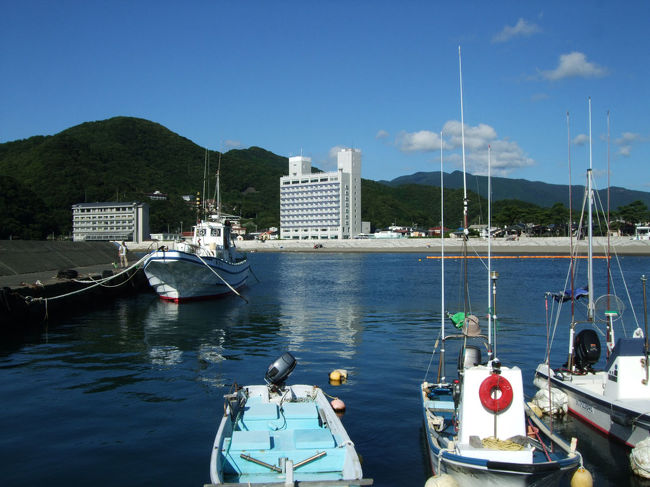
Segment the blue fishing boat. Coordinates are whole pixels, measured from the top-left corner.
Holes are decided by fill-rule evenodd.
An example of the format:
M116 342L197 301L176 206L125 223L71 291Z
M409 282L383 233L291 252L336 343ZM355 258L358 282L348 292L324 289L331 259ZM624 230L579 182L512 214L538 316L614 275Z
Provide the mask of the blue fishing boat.
M266 384L247 386L225 396L224 414L214 441L210 464L211 482L216 485L233 486L361 486L372 485L372 479L363 479L361 464L354 445L322 390L316 386L306 385L286 385L285 380L295 367L296 361L290 353L286 352L268 368L265 378Z

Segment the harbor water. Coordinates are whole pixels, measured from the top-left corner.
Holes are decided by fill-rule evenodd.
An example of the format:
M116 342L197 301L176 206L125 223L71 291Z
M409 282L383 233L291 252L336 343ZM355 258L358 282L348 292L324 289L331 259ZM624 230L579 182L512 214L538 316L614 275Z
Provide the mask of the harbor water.
M0 478L5 486L49 485L138 486L168 485L199 486L210 482L209 461L212 444L223 410L222 396L238 384L260 384L269 364L288 349L299 362L288 382L320 385L327 394L344 399L347 409L342 421L362 458L365 477L374 478L376 486L422 486L431 474L424 443L419 388L422 379L436 380L438 352L431 358L441 322L441 260L414 253L250 253L253 276L243 294L249 303L235 297L179 305L160 301L155 294L143 293L60 319L20 337L3 337L0 349L0 432ZM503 364L521 367L528 396L534 395L533 376L536 365L544 358L547 340L546 291L563 291L569 263L567 259L492 259L492 269L498 271L496 311L499 318L497 352ZM631 475L626 450L570 418L554 425L568 437L574 436L597 486L646 485ZM639 324L643 327L641 274L650 274L650 258L633 256L620 259ZM488 279L485 260L470 260L471 307L486 329ZM460 259L445 259L446 309L452 312L462 310L462 272ZM568 307L558 325L553 348L553 366L560 366L566 354ZM605 260L596 261L595 295L604 294ZM329 385L328 376L333 369L347 369L348 381L340 386ZM453 377L458 350L448 346L446 376ZM628 308L622 318L629 336L636 326L633 309ZM617 268L613 265L618 295L626 293ZM577 313L583 313L584 304L577 302ZM583 276L575 284L586 284Z

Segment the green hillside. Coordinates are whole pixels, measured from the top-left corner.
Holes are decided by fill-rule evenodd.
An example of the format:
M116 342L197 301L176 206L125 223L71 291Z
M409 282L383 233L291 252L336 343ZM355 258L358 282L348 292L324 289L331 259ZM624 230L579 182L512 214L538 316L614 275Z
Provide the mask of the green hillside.
M62 236L70 235L72 228L71 205L83 202L116 201L144 201L150 205L150 228L152 233L179 230L182 221L184 230L196 219L195 207L186 203L181 196L203 193L206 159L209 167L205 191L207 198L213 198L219 153L210 151L154 122L130 117L116 117L107 120L83 123L52 136L41 136L0 144L0 238L41 239L51 235ZM240 150L231 150L221 155L220 187L223 212L241 216L243 224L251 230L279 226L279 178L287 174L288 159L257 147ZM440 224L440 194L433 179L423 176L431 173L421 173L389 184L362 179L362 220L371 222L373 228L383 228L392 224L408 226L431 227ZM495 201L494 221L513 222L531 219L541 225L566 221L564 208L555 205L552 212L541 206L510 200L543 191L543 183L525 182L526 191L511 192L500 219ZM447 227L459 227L462 220L462 190L451 181L459 176L454 172L445 183L445 222ZM487 202L475 193L468 194L471 223L486 222ZM646 204L636 202L628 208L628 214L647 215ZM157 190L168 195L167 201L150 201L146 195ZM483 181L470 179L469 188L482 191ZM549 195L542 206L550 207L557 202ZM524 187L522 182L501 178L516 185Z
M491 184L493 201L508 200L517 200L533 204L542 207L549 207L556 203L561 203L568 207L569 193L569 186L565 185L499 177L491 177ZM650 206L650 193L617 187L610 187L610 202L613 209L639 201L643 202L646 206ZM380 181L392 187L414 184L436 186L440 186L440 171L418 172L411 175L402 176L390 181ZM468 188L487 198L488 177L482 176L467 174L467 182ZM450 188L463 188L463 173L458 170L451 173L444 173L444 186ZM581 207L584 195L585 177L580 179L581 185L572 185L572 200L574 208ZM596 190L596 197L605 203L607 199L607 188Z

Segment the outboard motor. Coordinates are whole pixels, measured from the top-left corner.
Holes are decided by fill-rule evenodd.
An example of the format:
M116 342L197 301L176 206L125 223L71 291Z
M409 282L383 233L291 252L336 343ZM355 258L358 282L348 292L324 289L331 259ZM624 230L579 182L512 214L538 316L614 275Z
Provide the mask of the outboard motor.
M285 352L284 354L270 365L267 371L264 379L266 383L272 386L276 386L281 387L294 369L296 365L296 360L291 353Z
M595 331L591 329L584 329L577 334L574 340L575 359L575 365L579 370L586 371L591 371L593 370L592 366L597 363L600 357L601 347L599 339Z

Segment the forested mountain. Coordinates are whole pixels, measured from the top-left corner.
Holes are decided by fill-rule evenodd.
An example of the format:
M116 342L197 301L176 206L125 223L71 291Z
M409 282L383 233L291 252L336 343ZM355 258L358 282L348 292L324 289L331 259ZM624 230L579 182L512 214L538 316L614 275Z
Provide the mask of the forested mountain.
M183 221L185 230L196 217L195 207L186 203L181 196L204 192L204 172L207 164L209 177L205 184L205 197L214 198L215 176L220 157L220 182L222 207L225 212L241 216L243 224L255 230L279 225L279 179L288 172L288 159L257 147L223 153L209 151L156 123L132 117L116 117L107 120L84 123L51 136L41 136L0 144L0 238L40 239L49 235L64 236L71 234L72 220L71 205L82 202L115 201L144 201L150 205L150 226L153 233L178 229ZM440 225L439 173L418 173L386 183L362 179L362 220L371 222L374 228L382 228L392 224L425 227ZM546 194L533 205L525 205L513 200L503 205L506 221L532 217L544 224L567 218L564 207L555 205L552 212L539 206L551 207L554 203L566 201L566 190L546 193L546 184L493 178L493 189L512 182L511 188L522 188L526 190L499 189L500 198L527 200L531 194ZM453 183L463 174L455 172L445 177L445 222L448 227L460 227L462 216L462 184ZM487 202L470 191L482 191L484 180L469 178L469 198L471 222L486 222ZM644 202L629 209L647 213L645 193L628 192ZM167 201L150 201L146 195L157 190L168 195Z
M561 203L568 207L569 185L551 184L521 179L512 179L493 176L491 182L493 201L506 200L519 200L543 207L549 207L556 203ZM650 206L650 193L617 187L610 187L610 204L613 209L639 201L643 202L646 206ZM440 171L418 172L411 175L402 176L389 181L379 181L384 184L395 187L414 184L436 186L440 186ZM467 174L467 187L487 199L487 177ZM586 177L586 171L579 184L572 184L572 192L573 208L581 208L585 191ZM462 171L455 171L444 174L444 186L450 188L463 188L463 176ZM598 198L606 205L607 197L607 188L600 187L596 193Z

